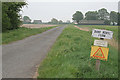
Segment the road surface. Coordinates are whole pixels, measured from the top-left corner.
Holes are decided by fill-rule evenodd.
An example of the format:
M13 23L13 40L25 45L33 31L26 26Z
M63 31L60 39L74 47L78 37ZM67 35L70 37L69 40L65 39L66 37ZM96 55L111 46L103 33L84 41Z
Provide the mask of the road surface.
M49 30L40 34L35 35L13 43L5 45L2 46L2 64L3 78L32 78L35 72L36 68L36 66L40 64L42 60L43 60L50 49L56 40L57 38L61 33L65 26L59 26L61 27L57 27Z

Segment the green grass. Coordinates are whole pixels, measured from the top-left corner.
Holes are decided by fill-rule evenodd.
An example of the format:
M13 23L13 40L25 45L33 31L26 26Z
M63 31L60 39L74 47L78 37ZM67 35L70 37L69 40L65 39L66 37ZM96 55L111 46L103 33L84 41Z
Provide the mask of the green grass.
M32 35L38 34L50 29L56 27L56 26L52 27L38 28L34 29L36 28L29 29L31 28L24 28L24 27L16 29L17 30L13 30L6 32L2 33L2 44L4 44L11 43L11 42L23 39ZM0 44L1 44L1 43L0 42Z
M48 54L46 58L42 63L39 68L38 72L39 74L38 78L117 78L118 76L118 51L114 48L110 46L108 47L110 48L109 53L108 61L101 61L100 71L99 72L95 70L95 64L96 60L90 58L91 46L93 43L95 38L91 37L91 31L87 32L86 31L82 31L74 27L72 26L74 25L69 25L69 26L65 28L63 32L59 37Z

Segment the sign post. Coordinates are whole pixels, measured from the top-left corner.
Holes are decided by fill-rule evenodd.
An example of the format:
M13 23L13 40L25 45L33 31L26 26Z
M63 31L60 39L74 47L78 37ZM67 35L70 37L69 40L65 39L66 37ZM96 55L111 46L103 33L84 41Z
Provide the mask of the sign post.
M100 60L98 58L96 61L96 70L99 71L100 67ZM103 40L105 39L101 38L99 39Z
M96 70L99 71L100 65L100 60L98 58L96 61Z
M96 59L96 70L99 71L100 69L100 60L104 60L107 61L109 48L107 48L108 43L106 43L108 42L103 40L106 39L112 39L113 33L112 31L98 29L94 29L92 32L92 36L95 37L100 38L100 40L95 40L94 42L94 46L90 47L92 48L91 51L90 58L92 58Z

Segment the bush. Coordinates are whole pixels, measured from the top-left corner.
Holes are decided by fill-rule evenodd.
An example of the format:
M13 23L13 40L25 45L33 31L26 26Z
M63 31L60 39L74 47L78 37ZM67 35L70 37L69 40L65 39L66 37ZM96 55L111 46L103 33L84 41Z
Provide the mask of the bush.
M17 29L21 23L20 19L20 15L19 12L20 12L22 7L27 4L24 2L3 2L2 5L2 32L4 32L8 30L10 30Z

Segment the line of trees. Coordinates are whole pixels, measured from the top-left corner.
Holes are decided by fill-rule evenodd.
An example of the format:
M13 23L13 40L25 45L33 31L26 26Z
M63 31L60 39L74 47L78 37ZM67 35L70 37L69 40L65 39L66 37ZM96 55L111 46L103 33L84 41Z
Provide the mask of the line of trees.
M81 20L104 20L105 24L109 25L111 22L114 26L117 22L119 25L118 17L119 13L114 11L111 11L110 13L106 10L108 9L103 8L97 11L89 11L85 13L85 18L82 12L78 11L77 10L75 14L73 14L73 18L72 19L78 24L79 24Z
M17 29L20 25L22 23L21 19L21 15L19 13L21 10L23 6L27 5L27 3L25 2L2 2L2 32L4 32L8 30L10 30Z
M47 23L52 24L70 24L71 23L70 20L68 20L65 22L64 22L61 20L57 20L56 18L52 18L50 22Z
M30 21L32 21L28 16L24 16L23 19L23 24L40 24L42 23L42 20L35 20L32 22ZM57 20L56 18L52 18L51 21L45 23L48 24L70 24L71 23L70 20L68 20L65 22L64 22L61 20ZM37 22L38 23L36 23L36 22Z

